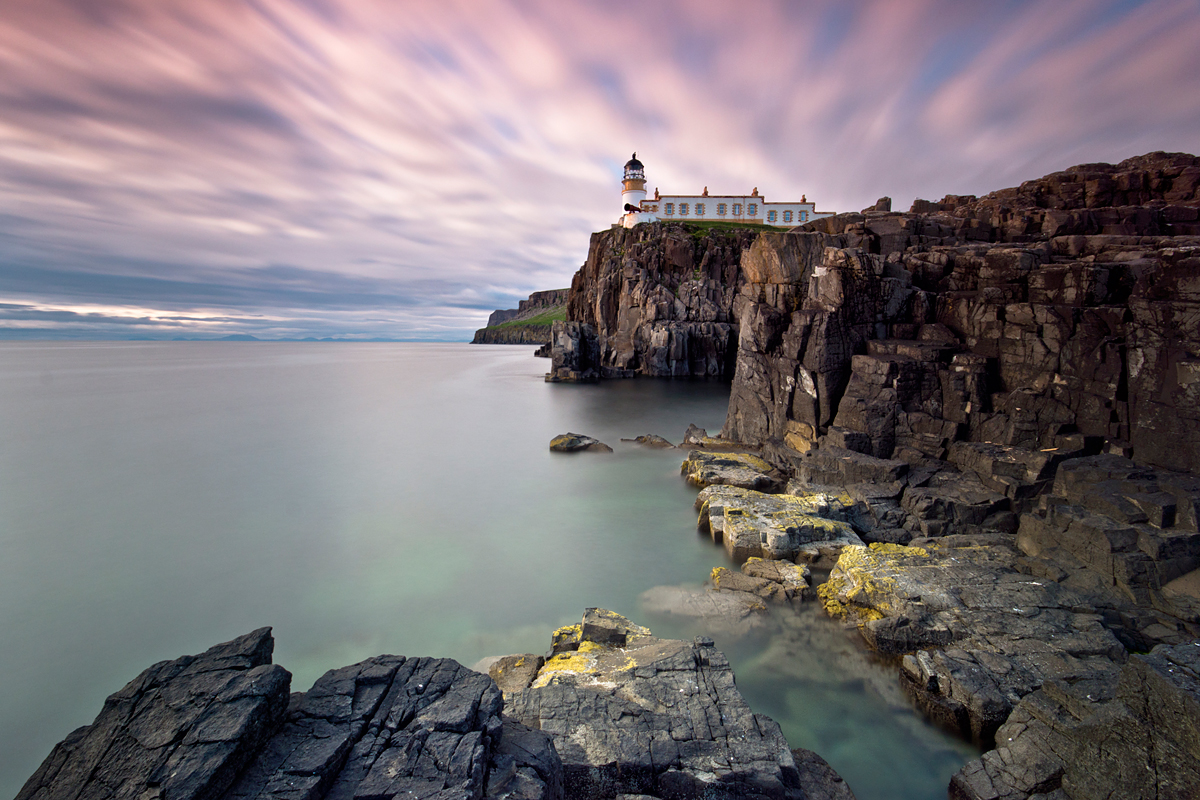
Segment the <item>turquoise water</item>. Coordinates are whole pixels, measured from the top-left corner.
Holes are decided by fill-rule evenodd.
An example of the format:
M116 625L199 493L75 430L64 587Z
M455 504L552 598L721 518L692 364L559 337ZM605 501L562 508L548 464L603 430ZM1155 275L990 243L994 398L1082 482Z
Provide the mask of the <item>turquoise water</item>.
M446 344L181 343L0 343L0 637L0 795L12 796L57 740L94 717L105 698L152 662L192 653L265 624L275 626L276 660L294 673L294 688L305 689L323 671L383 652L453 657L468 665L487 655L546 650L553 627L578 620L586 606L610 607L668 635L691 634L672 621L650 619L638 608L639 593L657 584L700 583L725 554L695 532L694 492L678 478L682 452L643 450L618 439L654 432L678 442L688 423L720 429L729 389L716 383L639 380L578 387L543 383L547 361L530 357L532 348ZM972 751L921 723L896 691L894 672L867 660L860 646L815 610L780 621L772 636L726 643L744 693L756 709L778 719L792 744L820 751L845 776L860 799L943 797L947 779ZM549 439L568 430L594 435L616 448L612 455L548 453Z

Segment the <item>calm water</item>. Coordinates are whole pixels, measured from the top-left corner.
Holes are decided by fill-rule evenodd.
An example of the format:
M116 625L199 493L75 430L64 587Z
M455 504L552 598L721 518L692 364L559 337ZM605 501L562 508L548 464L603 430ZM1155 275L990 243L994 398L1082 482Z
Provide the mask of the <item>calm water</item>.
M453 657L468 665L487 655L546 650L553 627L578 620L585 606L611 607L669 636L694 633L639 612L638 595L650 586L702 581L712 567L725 563L723 552L695 533L694 492L679 480L680 451L647 451L617 440L653 432L678 441L688 423L720 429L728 390L719 384L642 380L583 387L544 384L545 360L531 358L531 348L427 344L151 343L2 343L0 349L0 696L0 796L13 796L58 739L95 716L105 697L153 662L201 650L262 625L275 626L276 660L294 673L294 689L305 689L323 671L383 652ZM905 706L889 670L869 662L855 642L813 609L752 641L720 641L733 658L740 686L754 707L780 721L792 745L816 749L839 770L861 799L944 797L947 780L972 751L926 726ZM567 430L591 434L615 446L614 455L553 455L546 448L551 437Z

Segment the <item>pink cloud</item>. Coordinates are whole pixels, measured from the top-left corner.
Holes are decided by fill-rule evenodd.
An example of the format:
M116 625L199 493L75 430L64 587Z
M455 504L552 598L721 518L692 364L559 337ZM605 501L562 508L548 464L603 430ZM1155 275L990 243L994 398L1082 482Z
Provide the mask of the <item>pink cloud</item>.
M646 163L651 184L667 191L746 191L755 186L780 200L804 193L829 210L859 209L886 193L905 206L913 197L992 190L1083 160L1115 160L1152 149L1198 150L1200 125L1200 14L1194 1L1164 0L1132 8L1099 2L1030 2L1002 8L937 0L894 2L630 3L327 0L323 5L267 0L254 5L216 0L171 5L148 0L13 0L0 29L0 213L26 222L9 238L20 258L100 274L142 275L201 268L223 270L230 282L253 281L275 263L376 282L382 293L434 277L452 287L419 300L469 329L486 315L460 305L565 284L584 256L588 231L607 226L616 215L618 167L635 148ZM81 304L87 297L62 298L48 282L38 299ZM398 329L431 324L413 312L399 313Z

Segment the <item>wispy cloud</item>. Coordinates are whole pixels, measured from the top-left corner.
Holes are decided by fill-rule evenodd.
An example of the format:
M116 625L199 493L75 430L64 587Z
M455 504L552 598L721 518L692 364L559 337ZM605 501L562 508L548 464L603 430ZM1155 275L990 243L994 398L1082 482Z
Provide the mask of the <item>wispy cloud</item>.
M125 307L150 330L310 330L320 335L355 329L381 336L461 336L532 290L565 286L586 252L587 235L616 218L619 166L635 148L647 165L649 181L667 191L762 191L781 200L805 194L827 210L859 209L885 193L903 205L916 196L989 191L1075 162L1119 159L1152 149L1198 150L1200 134L1200 5L1193 0L970 3L934 0L860 2L632 2L300 0L195 0L185 4L138 0L8 0L0 27L0 302L31 308ZM69 315L43 320L49 331L83 324ZM0 314L0 332L33 322Z

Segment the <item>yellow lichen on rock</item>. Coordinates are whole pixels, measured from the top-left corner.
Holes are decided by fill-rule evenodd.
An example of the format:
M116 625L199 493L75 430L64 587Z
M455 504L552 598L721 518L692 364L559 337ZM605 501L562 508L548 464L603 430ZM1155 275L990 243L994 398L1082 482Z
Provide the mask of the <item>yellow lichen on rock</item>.
M881 554L928 557L930 552L925 548L882 542L876 542L869 545L870 549Z
M532 684L532 688L540 688L560 682L567 677L573 682L576 676L590 676L596 674L596 657L588 652L573 651L559 653L547 661L541 669ZM596 648L601 649L597 644Z
M553 632L552 639L552 651L556 653L566 650L574 650L578 645L582 638L582 624L576 624L558 628Z
M885 617L894 610L896 581L888 572L899 566L903 559L928 557L928 551L923 548L873 542L870 546L856 546L844 548L827 582L818 587L817 594L828 615L841 618L850 617L860 625Z

